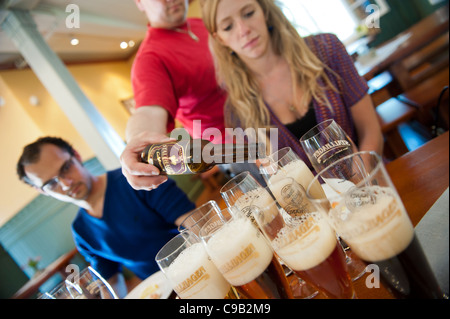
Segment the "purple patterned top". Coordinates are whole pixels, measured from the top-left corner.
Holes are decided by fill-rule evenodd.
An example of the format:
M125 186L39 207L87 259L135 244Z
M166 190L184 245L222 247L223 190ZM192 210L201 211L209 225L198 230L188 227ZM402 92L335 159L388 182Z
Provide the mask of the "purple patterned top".
M351 107L363 98L368 93L368 86L365 80L358 73L351 58L348 54L342 42L333 34L320 34L304 38L306 43L316 56L325 64L339 76L337 76L328 71L326 73L332 83L339 92L336 92L331 89L326 89L326 95L332 106L334 115L326 105L321 104L313 99L313 104L315 112L317 123L333 118L346 132L353 141L358 144L356 132L351 113ZM278 128L278 133L279 137L278 144L279 149L287 146L291 147L308 166L313 169L297 138L281 123L268 106L271 116L271 124ZM324 85L323 81L319 80L321 85Z

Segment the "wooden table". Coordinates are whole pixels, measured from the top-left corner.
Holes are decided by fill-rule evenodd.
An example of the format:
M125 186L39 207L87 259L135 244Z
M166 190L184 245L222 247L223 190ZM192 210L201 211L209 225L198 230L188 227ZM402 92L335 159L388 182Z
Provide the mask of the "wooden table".
M57 273L61 274L64 279L68 275L65 273L65 269L77 252L76 247L74 249L65 254L61 256L56 260L44 269L42 273L31 279L21 288L12 296L12 299L25 299L31 296L38 291L40 286Z
M442 135L430 141L419 148L404 155L387 164L386 168L402 200L414 226L416 226L422 218L428 211L435 202L449 186L449 133L447 132ZM353 283L359 299L394 299L385 287L368 289L365 285L365 280L368 274Z
M405 206L414 226L418 224L420 220L449 185L449 131L439 136L413 151L409 152L386 165L387 170Z
M448 5L437 10L433 13L399 34L395 37L375 49L375 55L369 59L364 63L356 62L355 65L359 72L366 80L370 80L375 76L389 69L392 65L408 56L414 52L424 47L435 39L449 30L449 8Z

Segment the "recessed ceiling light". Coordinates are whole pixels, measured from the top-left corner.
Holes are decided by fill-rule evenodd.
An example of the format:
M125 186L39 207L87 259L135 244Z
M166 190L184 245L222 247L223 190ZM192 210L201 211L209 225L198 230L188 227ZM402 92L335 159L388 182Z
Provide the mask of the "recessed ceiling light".
M34 106L38 106L40 103L40 101L38 97L34 95L31 95L29 99L29 103Z
M130 40L128 43L129 47L134 47L135 43L133 40Z
M79 40L76 38L72 38L70 42L71 44L71 45L75 46L79 44Z
M124 41L120 43L120 48L123 49L129 48L128 47L128 43Z

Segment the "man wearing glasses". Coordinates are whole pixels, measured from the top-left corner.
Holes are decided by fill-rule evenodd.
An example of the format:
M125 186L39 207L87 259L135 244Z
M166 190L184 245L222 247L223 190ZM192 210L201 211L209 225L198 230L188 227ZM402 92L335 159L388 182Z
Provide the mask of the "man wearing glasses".
M195 206L171 179L153 191L136 191L129 185L120 168L95 177L82 165L81 156L63 139L55 137L43 137L30 144L25 146L17 164L17 170L20 180L32 186L42 194L77 205L80 209L72 224L73 237L78 250L93 267L116 288L124 285L121 273L121 265L125 266L143 280L159 269L154 259L159 249L177 233L177 227L186 216Z

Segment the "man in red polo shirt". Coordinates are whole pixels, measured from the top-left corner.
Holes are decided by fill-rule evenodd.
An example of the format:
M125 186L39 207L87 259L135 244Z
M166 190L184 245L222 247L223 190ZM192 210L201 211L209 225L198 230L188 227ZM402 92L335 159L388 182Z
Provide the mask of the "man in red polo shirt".
M146 14L149 21L147 34L138 51L132 69L132 80L136 109L128 121L126 132L127 146L121 156L122 170L132 188L149 190L155 188L168 179L164 176L158 176L159 172L154 166L138 162L139 155L147 144L168 141L167 133L173 130L175 118L180 122L193 138L200 138L206 128L216 128L224 136L224 120L223 109L227 94L217 85L213 60L208 45L208 33L200 18L187 18L188 0L135 0L138 8ZM193 120L201 120L201 130L193 130Z

